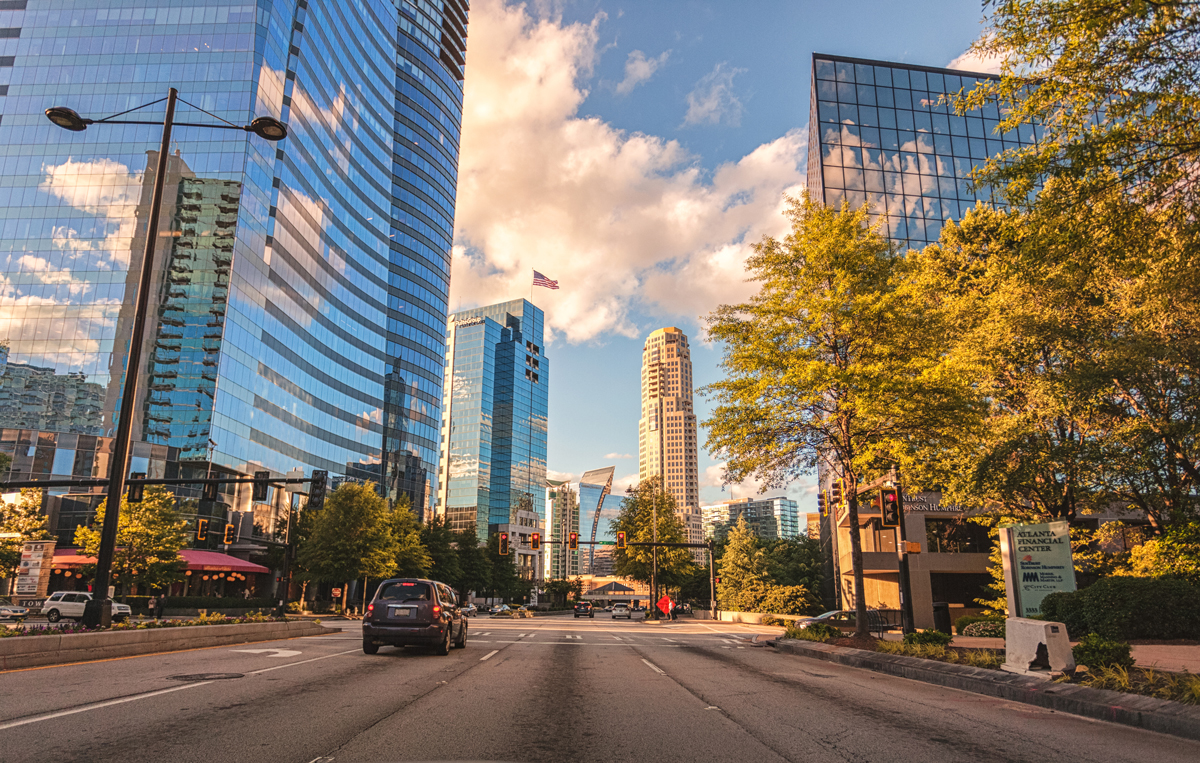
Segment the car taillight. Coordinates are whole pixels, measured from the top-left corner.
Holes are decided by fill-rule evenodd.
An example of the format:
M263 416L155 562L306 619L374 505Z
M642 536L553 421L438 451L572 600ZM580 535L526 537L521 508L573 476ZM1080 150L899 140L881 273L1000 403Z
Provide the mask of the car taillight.
M370 603L367 607L367 611L369 612L373 612L374 608L374 604Z
M434 618L439 617L441 612L441 606L435 604L432 608L432 614Z

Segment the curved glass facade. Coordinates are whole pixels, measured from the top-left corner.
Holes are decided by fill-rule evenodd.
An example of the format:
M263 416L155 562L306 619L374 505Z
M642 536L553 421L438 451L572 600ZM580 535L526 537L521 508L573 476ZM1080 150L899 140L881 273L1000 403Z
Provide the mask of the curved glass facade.
M30 0L0 11L0 56L0 447L20 456L14 443L50 433L111 437L119 402L161 126L95 125L78 134L54 127L42 111L62 104L94 119L163 98L171 85L180 90L176 122L245 124L258 115L274 116L289 125L288 139L275 144L239 130L175 127L166 184L134 439L169 447L184 473L203 467L240 472L326 469L337 478L376 480L393 501L406 493L420 510L434 497L465 44L466 5L464 0L243 0ZM60 457L44 468L32 456L15 461L13 478L58 476ZM99 456L73 464L71 474L102 476L105 467ZM162 120L161 103L122 117ZM273 521L258 522L254 532L271 538Z

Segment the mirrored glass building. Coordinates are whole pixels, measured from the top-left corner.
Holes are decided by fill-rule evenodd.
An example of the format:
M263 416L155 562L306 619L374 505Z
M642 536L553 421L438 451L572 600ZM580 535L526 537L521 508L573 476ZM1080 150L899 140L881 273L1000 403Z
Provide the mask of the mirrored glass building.
M523 299L452 313L446 330L445 383L441 427L441 465L437 509L454 530L475 529L481 542L500 525L518 524L518 513L534 512L540 529L546 525L545 497L549 364L543 352L543 310Z
M873 222L885 214L890 238L905 247L920 248L937 240L945 220L956 220L979 199L990 200L986 192L974 193L969 188L968 175L975 166L1006 149L1035 142L1039 127L1025 126L1018 131L997 133L1000 116L995 103L959 117L943 99L943 95L972 90L976 82L991 75L818 54L814 54L809 129L808 187L814 198L828 205L840 205L844 198L854 207L870 202Z
M334 477L375 482L393 501L406 494L418 510L430 507L436 494L439 427L467 18L467 0L215 0L116 2L109 0L25 0L0 3L0 446L14 457L14 479L106 475L108 446L116 424L129 349L133 297L147 235L157 237L154 278L135 418L134 455L154 449L169 476L325 469ZM151 125L92 125L82 132L62 131L43 116L47 106L65 106L96 119L163 99L171 86L180 91L176 122L245 125L257 116L272 116L289 125L289 137L276 144L244 131L177 126L173 133L159 231L147 230L163 113L162 102L123 116ZM215 502L190 503L192 512L213 516L250 508L248 493L231 488ZM253 534L267 541L282 533L274 514L254 508Z
M605 499L610 496L615 468L610 466L585 472L579 481L579 512L581 517L592 517L590 537L580 539L596 542L601 513L605 507ZM586 561L582 568L590 573L595 555L595 546L590 546L585 553ZM612 513L610 519L615 518L616 514Z

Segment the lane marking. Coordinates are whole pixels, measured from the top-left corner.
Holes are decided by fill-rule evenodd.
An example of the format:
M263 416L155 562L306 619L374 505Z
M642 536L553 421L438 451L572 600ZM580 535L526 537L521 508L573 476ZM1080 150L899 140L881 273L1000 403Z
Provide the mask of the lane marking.
M643 658L641 661L659 674L661 675L665 675L665 672L654 664Z
M57 711L0 724L0 731L38 722L67 716L88 711L121 704L214 683L213 681L203 681L150 692L86 705L66 710Z
M477 634L481 636L486 636L491 635L491 632L483 632L485 633Z
M499 650L494 650L489 653L481 658L480 657L480 661L485 661L489 659L493 656L498 653Z
M679 643L674 639L673 639L666 637L661 637L663 640L672 643Z
M254 675L294 666L305 664L338 656L359 652L358 648L329 655L272 667L249 672L247 675Z
M282 649L235 649L229 651L254 654L269 654L273 657L291 657L301 655L301 651Z

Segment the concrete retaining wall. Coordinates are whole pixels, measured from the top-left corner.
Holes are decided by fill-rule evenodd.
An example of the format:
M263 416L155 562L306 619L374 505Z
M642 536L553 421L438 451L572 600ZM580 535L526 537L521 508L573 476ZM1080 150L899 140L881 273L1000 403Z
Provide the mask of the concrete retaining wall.
M717 611L719 621L751 624L761 624L764 617L769 616L763 613ZM708 620L712 619L708 610L694 609L693 614L694 619ZM797 620L804 619L811 616L805 615L769 615L779 620Z
M309 621L282 622L173 627L157 629L110 631L77 634L11 637L0 639L0 670L62 664L152 653L292 638L302 636L321 635L337 631Z

